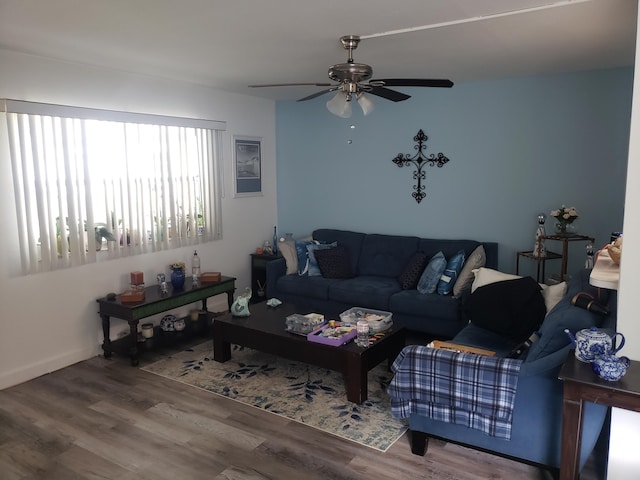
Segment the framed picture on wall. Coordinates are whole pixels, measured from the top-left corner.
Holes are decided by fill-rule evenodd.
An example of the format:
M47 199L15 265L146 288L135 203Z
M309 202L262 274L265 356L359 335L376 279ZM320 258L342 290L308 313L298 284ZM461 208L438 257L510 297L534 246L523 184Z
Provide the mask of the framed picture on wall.
M262 195L261 174L261 138L256 137L238 136L233 136L234 160L235 192L235 197L253 196Z

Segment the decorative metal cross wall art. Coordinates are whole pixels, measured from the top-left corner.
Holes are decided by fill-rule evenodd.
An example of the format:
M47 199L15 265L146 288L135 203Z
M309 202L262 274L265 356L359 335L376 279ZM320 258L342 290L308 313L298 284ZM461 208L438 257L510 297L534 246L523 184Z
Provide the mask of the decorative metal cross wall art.
M442 153L432 154L427 157L423 152L426 148L427 136L421 128L413 140L418 143L413 148L418 151L416 155L411 157L407 154L398 154L392 161L399 167L408 166L412 164L418 169L413 172L413 180L417 180L417 184L413 186L413 191L412 196L418 204L426 197L425 186L421 182L426 179L426 174L423 170L424 166L428 165L432 166L436 165L440 168L450 160Z

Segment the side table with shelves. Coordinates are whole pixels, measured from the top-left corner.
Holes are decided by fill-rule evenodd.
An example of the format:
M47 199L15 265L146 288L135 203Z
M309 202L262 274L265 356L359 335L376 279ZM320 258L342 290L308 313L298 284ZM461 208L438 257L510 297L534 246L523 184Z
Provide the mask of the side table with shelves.
M533 260L537 262L537 272L536 281L539 283L544 281L545 275L546 261L551 260L557 259L561 259L562 255L547 250L546 255L541 257L536 255L534 255L534 251L517 251L516 270L516 275L520 275L519 274L520 257L527 258Z
M267 297L265 287L266 289L266 267L269 262L282 258L282 255L278 254L275 255L271 254L260 254L254 253L250 255L251 259L251 284L252 294L250 302L254 303L266 300ZM258 293L262 291L262 296Z
M111 357L113 350L110 335L111 317L119 318L128 322L130 328L130 332L126 340L129 345L128 351L133 367L139 364L138 332L138 325L141 319L198 301L202 301L202 311L207 312L207 298L220 294L226 293L229 310L233 302L233 297L235 289L235 278L222 276L218 282L193 285L190 277L185 280L184 289L177 291L169 290L168 294L163 295L157 285L145 287L145 298L142 302L128 303L122 303L120 294L113 300L103 297L96 300L99 305L99 313L102 324L104 339L102 346L105 358Z
M614 382L601 379L594 373L589 363L579 362L571 350L557 377L563 381L562 431L561 452L560 480L574 480L579 478L579 464L581 448L584 404L588 402L640 412L640 362L633 360L625 375L619 380Z
M537 276L536 280L540 282L545 280L545 264L547 260L561 259L560 276L560 281L565 280L567 276L568 264L568 248L570 242L581 241L587 241L593 243L596 239L590 236L574 234L559 235L547 235L540 237L545 240L558 241L562 243L562 253L558 253L547 250L546 255L542 257L534 255L534 251L518 251L516 255L516 274L519 274L520 262L520 257L531 259L537 262ZM542 278L539 277L542 273Z

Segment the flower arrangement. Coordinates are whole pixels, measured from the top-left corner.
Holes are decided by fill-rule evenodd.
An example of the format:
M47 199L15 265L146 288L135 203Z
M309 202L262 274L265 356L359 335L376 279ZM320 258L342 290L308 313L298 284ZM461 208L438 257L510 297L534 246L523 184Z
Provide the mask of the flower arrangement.
M181 269L184 273L186 267L184 262L174 262L169 265L171 270Z
M578 213L575 207L566 207L563 205L559 209L550 211L550 215L556 219L558 223L555 225L560 233L566 233L567 229L567 225L573 223L578 217Z

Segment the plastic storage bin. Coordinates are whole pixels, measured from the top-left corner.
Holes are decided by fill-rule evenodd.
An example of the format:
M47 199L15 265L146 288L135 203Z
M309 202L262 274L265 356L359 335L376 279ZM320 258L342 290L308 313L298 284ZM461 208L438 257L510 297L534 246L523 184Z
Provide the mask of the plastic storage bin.
M297 314L293 314L286 317L286 330L291 333L302 335L305 335L322 327L325 323L323 315L312 313L307 315Z
M340 318L341 322L355 325L358 320L367 320L370 326L370 333L376 333L383 332L389 329L392 325L392 313L390 312L364 308L360 307L354 307L340 314Z

